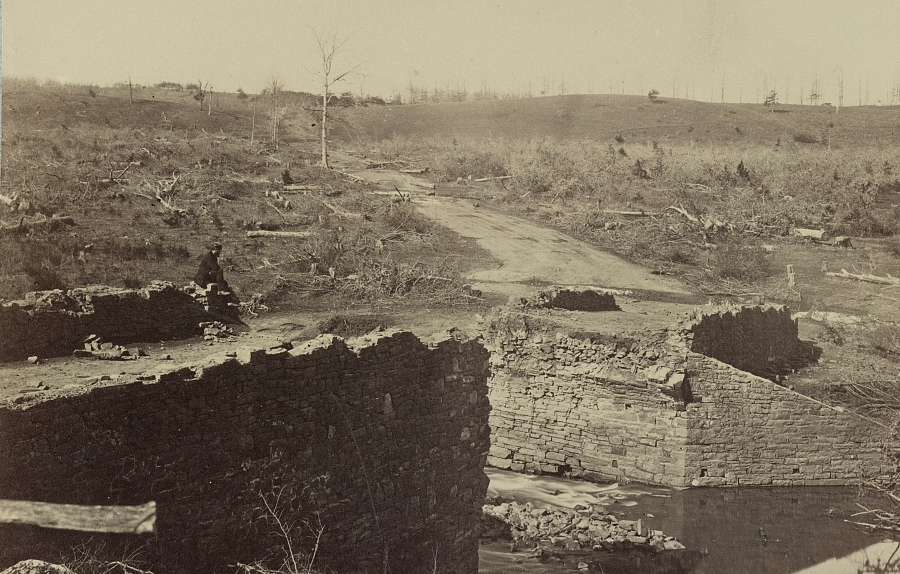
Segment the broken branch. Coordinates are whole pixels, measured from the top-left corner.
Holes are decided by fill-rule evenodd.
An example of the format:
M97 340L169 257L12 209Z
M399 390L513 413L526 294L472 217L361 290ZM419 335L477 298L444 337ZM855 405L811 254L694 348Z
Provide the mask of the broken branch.
M684 205L679 204L678 206L673 205L668 207L665 211L672 210L682 215L689 220L695 223L700 223L699 218L690 214L683 206Z

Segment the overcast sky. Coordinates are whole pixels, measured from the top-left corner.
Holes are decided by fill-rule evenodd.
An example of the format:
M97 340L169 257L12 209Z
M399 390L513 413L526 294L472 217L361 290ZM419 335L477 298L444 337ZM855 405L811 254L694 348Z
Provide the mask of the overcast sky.
M209 81L215 90L258 92L276 74L289 89L319 92L315 74L320 65L313 30L350 38L334 66L339 72L358 64L360 73L349 79L341 90L388 96L395 92L405 93L410 82L422 87L464 87L470 92L484 87L501 92L518 91L584 93L645 93L655 87L663 96L720 101L724 85L726 101L754 102L767 89L777 88L780 100L798 104L816 77L826 100L837 100L837 76L844 76L845 105L857 105L860 95L870 103L888 100L887 91L900 80L900 0L516 0L326 0L2 0L2 74L107 85L131 79L137 83Z

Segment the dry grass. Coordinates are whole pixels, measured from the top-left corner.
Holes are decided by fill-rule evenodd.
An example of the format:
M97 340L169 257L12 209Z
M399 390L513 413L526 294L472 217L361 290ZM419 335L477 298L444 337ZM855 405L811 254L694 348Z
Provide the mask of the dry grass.
M414 244L446 257L454 242L431 243L433 224L405 205L393 205L389 199L368 194L366 186L306 162L316 153L303 139L310 135L305 111L297 107L287 114L278 148L265 136L265 107L257 109L254 138L251 142L252 105L222 94L213 115L200 110L186 92L140 90L134 105L129 105L126 93L95 89L96 98L89 95L89 86L39 85L13 81L4 83L2 182L3 196L14 198L15 208L4 206L1 220L5 226L59 213L74 217L76 227L50 232L20 233L0 230L0 298L18 298L28 291L98 284L137 287L155 279L189 283L208 244L215 239L225 244L222 259L228 280L245 299L253 299L255 310L313 302L316 296L328 295L353 300L438 293L445 299L445 285L424 280L425 275L448 277L457 285L456 268L442 267L435 257L424 266L399 262ZM245 232L258 229L310 232L307 240L248 239ZM295 183L315 188L308 193L270 197L269 191L280 190L282 171L288 169ZM352 277L380 278L370 285Z

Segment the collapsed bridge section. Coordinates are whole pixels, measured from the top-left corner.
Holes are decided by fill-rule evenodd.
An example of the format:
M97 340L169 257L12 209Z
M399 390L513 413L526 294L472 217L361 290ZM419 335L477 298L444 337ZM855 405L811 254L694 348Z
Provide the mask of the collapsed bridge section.
M284 524L298 524L292 543L317 552L317 566L329 571L378 572L382 571L476 573L480 513L488 482L483 470L489 444L487 387L488 354L478 342L448 338L427 345L410 333L397 331L348 342L327 335L296 348L245 349L212 357L206 364L186 366L120 384L80 388L70 393L0 403L0 491L4 498L85 505L130 505L157 502L157 537L144 545L155 566L170 571L219 571L238 562L248 563L285 550L285 537L271 537L276 516ZM45 535L1 525L0 568L25 558L57 559L39 546Z
M806 349L797 338L797 326L785 307L703 307L674 325L646 327L637 319L626 329L617 313L592 314L590 329L573 327L566 314L501 309L483 324L486 343L492 352L493 373L490 383L492 442L488 465L506 469L567 474L598 480L631 480L672 486L803 485L834 485L859 483L867 475L882 473L885 428L875 421L824 404L773 382L784 372L797 365Z

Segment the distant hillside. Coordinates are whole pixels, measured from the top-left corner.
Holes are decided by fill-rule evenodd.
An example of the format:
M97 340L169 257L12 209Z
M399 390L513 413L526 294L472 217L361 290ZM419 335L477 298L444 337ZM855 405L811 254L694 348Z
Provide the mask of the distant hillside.
M395 106L376 106L346 110L341 113L353 128L353 133L335 127L335 136L350 139L365 137L377 140L393 137L423 137L440 136L466 138L540 138L610 140L619 135L631 143L647 141L752 144L772 145L779 140L791 140L800 134L820 139L826 130L834 146L865 143L884 145L900 145L900 107L844 107L838 112L831 106L780 105L773 107L751 104L720 104L661 98L654 104L646 97L618 95L569 95L524 99Z

